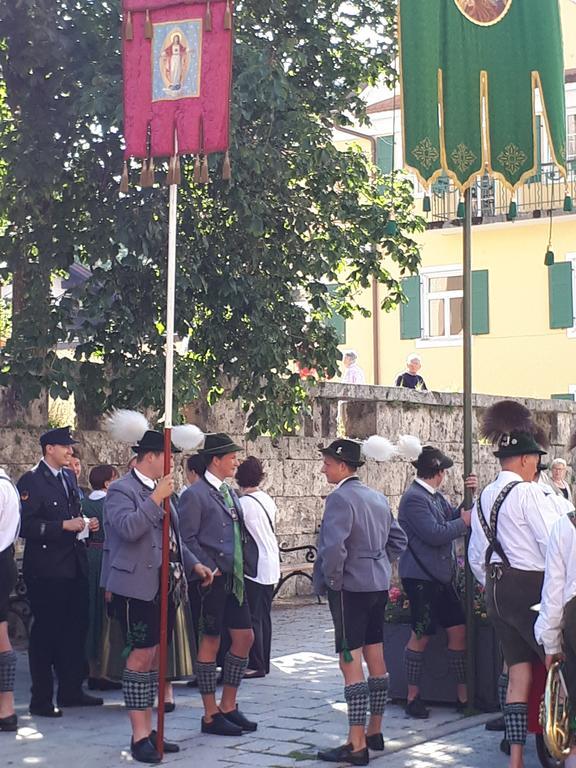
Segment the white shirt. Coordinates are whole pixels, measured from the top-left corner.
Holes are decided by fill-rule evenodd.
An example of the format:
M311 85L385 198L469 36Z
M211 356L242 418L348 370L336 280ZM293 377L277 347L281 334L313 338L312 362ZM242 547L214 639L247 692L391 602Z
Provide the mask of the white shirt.
M413 479L415 480L414 481L419 484L423 487L430 493L433 495L436 494L436 488L433 487L424 481L423 479L417 477Z
M357 363L354 363L347 368L346 368L341 379L341 383L358 384L366 384L365 376L364 372Z
M224 482L217 477L212 473L210 471L206 470L204 477L207 482L208 482L219 491L221 486Z
M154 490L156 486L155 481L143 474L134 466L133 470L136 476L144 485L152 490Z
M5 471L0 468L0 477L5 478L0 480L0 553L12 545L18 536L20 528L20 500L18 492Z
M349 480L354 479L359 479L358 475L354 474L344 478L336 484L334 490L336 490L342 486L343 484Z
M106 497L106 491L102 489L98 489L100 490L93 490L90 494L88 498L93 501L96 501Z
M574 510L575 508L572 502L556 492L551 486L544 476L541 474L537 484L542 488L543 493L547 496L550 502L555 508L559 515L564 515Z
M271 585L277 583L280 578L280 565L278 544L276 536L265 513L267 512L273 526L275 522L278 508L272 498L265 492L258 490L253 493L240 497L240 502L244 515L245 525L257 544L259 553L256 577L251 580L261 584ZM260 503L265 507L265 512Z
M563 515L557 520L552 529L547 552L544 583L542 593L540 613L535 625L534 631L537 642L543 645L547 654L559 653L562 649L562 622L564 608L569 601L576 596L576 529L568 515Z
M520 570L531 571L544 571L547 546L552 527L558 518L558 513L539 485L532 483L522 482L509 493L500 509L498 520L498 539L512 567ZM488 543L478 518L478 509L476 501L472 513L471 537L468 550L469 564L476 578L481 584L485 584L485 554L488 547ZM511 482L523 480L520 476L513 472L503 470L481 493L481 503L484 516L489 525L492 507L500 491ZM493 552L490 562L501 562L501 558Z

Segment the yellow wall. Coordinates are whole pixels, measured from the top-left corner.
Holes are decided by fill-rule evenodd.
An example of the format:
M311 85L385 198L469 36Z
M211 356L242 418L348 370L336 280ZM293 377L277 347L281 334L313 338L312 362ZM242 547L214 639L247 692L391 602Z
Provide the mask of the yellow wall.
M566 69L576 68L576 3L571 0L561 0L560 4L562 20L564 50Z

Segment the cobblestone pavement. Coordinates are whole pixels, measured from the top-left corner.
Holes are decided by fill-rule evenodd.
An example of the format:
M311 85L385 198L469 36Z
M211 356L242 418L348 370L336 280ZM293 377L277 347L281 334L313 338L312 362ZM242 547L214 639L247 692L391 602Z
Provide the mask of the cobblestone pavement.
M176 711L166 716L166 736L181 745L180 753L166 757L163 764L204 768L283 768L287 767L318 768L321 764L314 759L317 749L341 744L347 728L342 682L333 648L333 633L327 606L307 605L274 608L273 671L266 679L245 681L239 698L243 712L259 722L258 732L238 738L212 737L200 734L201 701L198 692L183 685L176 685ZM25 654L19 654L16 697L20 728L18 734L0 733L0 767L48 766L52 768L112 768L132 761L129 752L129 728L120 692L105 694L105 706L93 709L66 709L63 719L53 720L32 717L27 713L29 681ZM382 755L373 754L372 763L383 768L433 768L437 766L460 766L467 768L506 765L506 760L498 751L499 734L489 734L483 727L487 714L464 719L448 707L434 707L429 721L416 721L406 718L401 707L389 704L385 719L386 752ZM525 768L535 768L538 764L531 743Z

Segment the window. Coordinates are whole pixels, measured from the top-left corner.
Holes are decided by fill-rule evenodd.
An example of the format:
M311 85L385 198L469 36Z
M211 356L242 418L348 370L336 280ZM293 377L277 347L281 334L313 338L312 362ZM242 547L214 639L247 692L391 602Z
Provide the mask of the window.
M567 118L567 152L566 156L568 160L576 160L576 113L572 114L569 114Z
M463 329L463 281L462 274L455 271L439 273L435 271L422 273L423 311L423 338L438 341L460 341Z

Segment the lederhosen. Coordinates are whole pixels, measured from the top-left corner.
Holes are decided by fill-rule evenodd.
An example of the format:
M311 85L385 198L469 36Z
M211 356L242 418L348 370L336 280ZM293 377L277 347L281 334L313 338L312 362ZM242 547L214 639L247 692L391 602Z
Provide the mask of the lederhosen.
M481 504L481 493L478 500L477 509L478 518L489 544L485 557L485 564L487 576L486 587L486 601L487 613L502 647L504 657L508 666L532 661L537 657L543 660L543 649L537 644L534 634L534 625L538 614L530 607L540 602L544 576L542 571L527 571L513 568L497 536L498 519L501 506L510 493L521 481L513 481L505 486L498 495L491 509L489 525L484 516ZM493 554L499 555L500 563L490 563Z
M563 672L571 703L576 709L576 595L565 605L563 613L562 632L563 650L565 658L565 662ZM571 512L567 514L576 530L576 513Z

